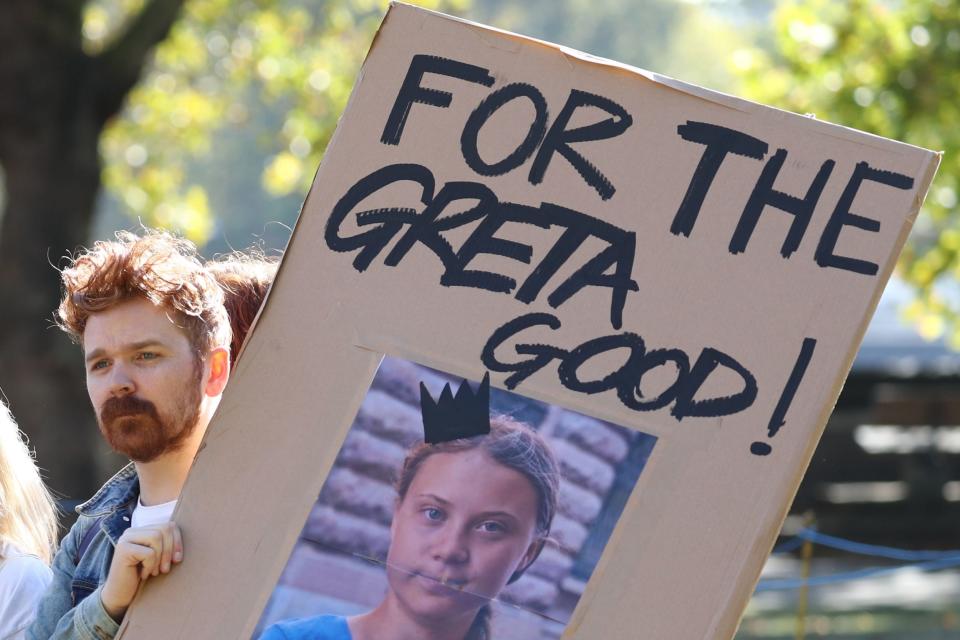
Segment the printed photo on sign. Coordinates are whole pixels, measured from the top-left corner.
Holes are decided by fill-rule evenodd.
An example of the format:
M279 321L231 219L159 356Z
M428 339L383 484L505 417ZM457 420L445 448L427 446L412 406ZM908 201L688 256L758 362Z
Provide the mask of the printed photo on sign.
M559 637L569 620L655 444L655 437L488 386L488 380L469 382L407 361L388 357L383 360L252 637L270 639L306 638L347 640L359 636L390 640L390 633L410 634L435 628L462 631L464 639L533 640Z

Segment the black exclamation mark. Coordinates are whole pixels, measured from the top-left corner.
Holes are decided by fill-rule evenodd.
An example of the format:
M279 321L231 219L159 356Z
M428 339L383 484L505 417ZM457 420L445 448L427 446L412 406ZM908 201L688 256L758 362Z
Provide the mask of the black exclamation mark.
M816 344L816 340L811 338L805 338L792 371L768 424L768 437L772 439L785 423L785 417L812 357ZM750 450L754 455L763 456L769 455L772 451L771 445L765 442L755 441L750 445Z

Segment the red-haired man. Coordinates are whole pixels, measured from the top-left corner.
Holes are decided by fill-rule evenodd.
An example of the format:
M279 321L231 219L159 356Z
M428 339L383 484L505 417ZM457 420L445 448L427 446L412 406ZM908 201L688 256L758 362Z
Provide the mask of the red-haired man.
M63 542L53 564L54 578L27 636L32 640L55 638L113 638L141 582L169 570L183 559L183 543L171 516L193 460L229 377L231 332L222 290L213 276L198 259L193 244L164 233L150 231L141 236L122 232L114 242L99 242L75 258L62 273L64 296L58 310L60 325L83 347L88 391L102 433L112 448L133 460L77 510L80 517Z

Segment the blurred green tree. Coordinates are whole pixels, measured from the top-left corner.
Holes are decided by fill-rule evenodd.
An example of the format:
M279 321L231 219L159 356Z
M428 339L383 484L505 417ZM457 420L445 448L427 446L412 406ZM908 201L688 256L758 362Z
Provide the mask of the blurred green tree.
M386 0L53 0L13 0L5 6L0 28L0 160L4 181L0 247L0 385L33 445L53 487L71 498L87 496L103 478L94 453L97 440L84 390L81 357L58 332L49 330L51 314L59 299L59 279L51 264L88 241L101 185L142 223L177 229L201 245L209 239L215 226L206 189L196 177L205 155L226 128L247 129L252 111L266 104L276 129L263 136L263 186L270 194L304 193L342 110L372 35L386 7ZM419 4L432 8L460 10L467 0L421 0Z
M960 277L960 218L957 199L960 188L960 129L953 124L960 120L960 2L956 0L917 0L833 2L829 0L801 0L780 5L774 15L775 39L773 48L744 47L730 57L734 69L744 82L744 93L752 99L840 123L927 148L945 151L941 166L898 266L899 274L918 289L918 298L905 311L922 335L932 340L945 335L954 347L960 348L960 295L956 286Z
M473 19L524 34L569 46L580 50L720 90L733 91L737 77L724 65L725 54L755 36L754 19L745 20L736 16L748 9L756 14L762 11L751 6L756 0L740 0L715 11L710 0L679 2L672 0L528 0L521 2L510 0L474 0L469 12Z

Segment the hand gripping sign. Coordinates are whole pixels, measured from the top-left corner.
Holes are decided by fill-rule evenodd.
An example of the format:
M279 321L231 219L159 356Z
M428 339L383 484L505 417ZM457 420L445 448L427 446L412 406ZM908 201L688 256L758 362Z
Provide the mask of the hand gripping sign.
M302 572L284 568L341 451L355 479L403 456L401 418L368 420L360 407L370 396L406 415L414 385L373 380L384 353L478 382L488 371L491 390L508 390L545 408L535 427L562 452L558 518L584 513L596 475L580 472L605 454L601 438L551 420L553 407L657 440L642 475L626 494L625 504L563 630L563 638L707 640L731 638L938 164L933 152L737 99L617 63L396 3L377 34L306 202L273 290L194 465L176 514L184 532L188 558L176 574L149 584L128 615L124 638L238 638L252 635L276 585L291 585ZM346 499L322 512L335 531L360 513ZM399 502L383 476L374 484L387 512ZM541 557L560 558L548 547ZM372 503L358 490L357 503Z

